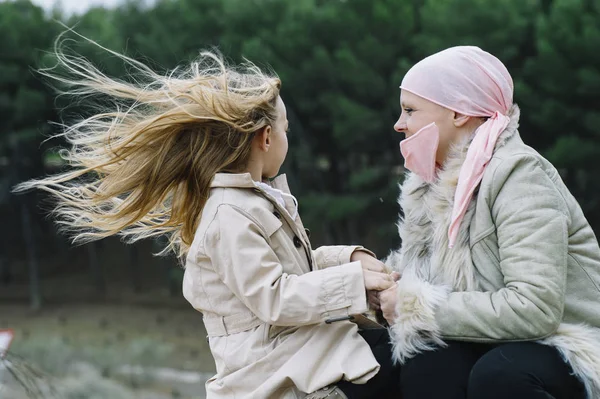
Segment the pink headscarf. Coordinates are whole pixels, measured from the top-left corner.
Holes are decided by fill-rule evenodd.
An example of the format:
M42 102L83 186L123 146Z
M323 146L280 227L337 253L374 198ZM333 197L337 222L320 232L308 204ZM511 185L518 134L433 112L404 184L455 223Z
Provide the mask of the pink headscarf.
M466 155L466 159L461 168L454 200L452 216L448 234L450 249L455 244L460 225L475 190L482 178L486 167L492 156L495 145L500 135L511 120L507 115L513 104L513 81L508 71L501 61L494 56L474 46L460 46L447 49L427 57L411 68L405 76L400 88L463 115L490 118L478 128Z

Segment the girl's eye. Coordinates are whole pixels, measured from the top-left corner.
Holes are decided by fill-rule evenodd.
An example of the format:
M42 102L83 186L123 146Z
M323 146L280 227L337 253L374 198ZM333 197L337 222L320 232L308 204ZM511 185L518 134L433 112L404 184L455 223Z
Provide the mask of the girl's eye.
M408 114L410 115L414 110L411 108L404 108L404 111Z

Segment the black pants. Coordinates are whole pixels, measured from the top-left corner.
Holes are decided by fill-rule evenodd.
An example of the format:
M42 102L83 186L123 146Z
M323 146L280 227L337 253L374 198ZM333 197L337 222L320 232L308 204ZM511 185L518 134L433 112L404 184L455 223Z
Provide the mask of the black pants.
M372 349L374 356L380 365L380 369L378 373L365 384L353 384L347 381L342 381L337 384L340 389L344 392L349 399L375 398L382 399L396 399L400 397L399 387L400 375L400 366L393 364L392 357L392 348L389 335L387 329L375 329L371 330L363 330L359 332Z
M530 342L524 342L493 345L459 342L449 342L448 347L428 352L424 352L409 360L403 366L400 374L401 382L402 399L554 399L585 399L583 384L573 375L570 366L562 360L558 352L552 347Z

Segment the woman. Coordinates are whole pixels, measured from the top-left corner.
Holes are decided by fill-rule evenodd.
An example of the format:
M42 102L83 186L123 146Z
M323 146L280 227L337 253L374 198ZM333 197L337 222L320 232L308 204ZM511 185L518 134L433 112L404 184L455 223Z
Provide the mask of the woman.
M394 129L406 135L400 146L409 173L402 185L399 202L404 214L398 225L403 245L385 261L403 275L395 286L379 294L383 314L390 323L395 359L402 363L401 382L404 398L569 398L600 398L600 250L595 236L580 207L550 163L522 141L518 132L519 108L513 102L513 84L509 72L496 57L476 47L462 46L447 49L422 60L407 73L401 85L401 115Z

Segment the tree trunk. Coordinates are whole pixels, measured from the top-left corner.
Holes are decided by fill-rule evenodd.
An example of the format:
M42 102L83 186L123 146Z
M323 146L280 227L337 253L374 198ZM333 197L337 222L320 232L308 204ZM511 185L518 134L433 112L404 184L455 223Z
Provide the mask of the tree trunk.
M134 293L139 293L141 289L140 274L138 268L138 251L135 245L129 244L131 245L127 245L128 253L128 257L130 276L131 287L132 287Z
M38 262L33 229L31 225L31 215L26 201L21 202L21 215L23 236L26 244L29 270L30 290L30 305L32 310L36 311L40 309L42 304L42 298L40 284L39 262Z
M88 261L91 275L93 280L93 284L95 288L98 295L103 296L106 294L106 285L103 271L98 258L97 251L97 242L91 242L86 245L88 256Z
M158 260L161 272L165 274L168 292L170 297L178 297L181 293L181 286L174 267L177 267L177 261L173 262L173 255L166 256L160 256ZM163 250L168 244L168 239L162 235L154 240L154 252L157 253Z

